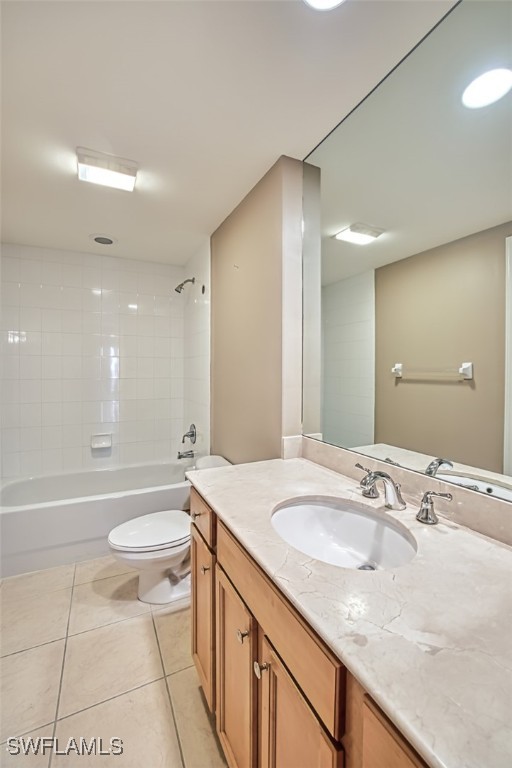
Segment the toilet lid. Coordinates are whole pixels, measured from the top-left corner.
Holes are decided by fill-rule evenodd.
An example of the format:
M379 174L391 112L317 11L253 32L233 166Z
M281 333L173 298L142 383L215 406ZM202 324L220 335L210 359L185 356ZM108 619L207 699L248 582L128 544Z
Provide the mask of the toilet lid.
M190 537L190 516L182 510L168 510L141 516L128 521L118 526L111 531L108 538L109 544L116 549L135 551L147 551L170 546L174 547L186 543Z

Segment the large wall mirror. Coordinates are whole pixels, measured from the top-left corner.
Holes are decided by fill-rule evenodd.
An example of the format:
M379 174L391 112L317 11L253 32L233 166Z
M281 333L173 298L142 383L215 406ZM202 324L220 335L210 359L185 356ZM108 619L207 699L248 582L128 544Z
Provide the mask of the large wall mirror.
M329 443L431 474L512 501L512 90L499 100L482 108L466 107L461 99L467 85L483 72L512 67L512 2L462 0L385 80L306 158L306 163L320 168L320 203L305 199L304 314L304 433ZM366 245L335 238L338 233L352 236L376 235ZM316 215L321 238L310 231Z

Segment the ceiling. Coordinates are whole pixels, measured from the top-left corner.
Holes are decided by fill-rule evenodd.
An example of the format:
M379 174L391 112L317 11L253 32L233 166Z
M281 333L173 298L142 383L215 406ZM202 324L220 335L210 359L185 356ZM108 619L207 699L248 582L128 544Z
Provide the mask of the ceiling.
M184 265L282 153L301 159L370 91L451 7L453 0L350 0L330 13L313 11L300 0L268 0L238 1L196 0L96 2L2 1L2 241ZM128 193L79 182L76 176L76 145L136 160L141 168L134 193ZM107 234L117 241L111 246L100 246L90 240L90 234Z
M468 109L461 104L462 91L475 77L494 67L512 67L512 2L474 0L459 4L430 35L307 160L322 169L322 280L325 285L377 267L512 220L512 90L502 100L482 109ZM366 247L333 240L334 234L358 221L384 229L385 233Z

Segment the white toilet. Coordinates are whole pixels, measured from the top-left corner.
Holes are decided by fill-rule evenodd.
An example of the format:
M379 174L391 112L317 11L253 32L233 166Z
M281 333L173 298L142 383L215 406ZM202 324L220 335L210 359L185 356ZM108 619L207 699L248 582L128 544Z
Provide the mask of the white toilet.
M144 603L163 604L173 603L176 610L187 607L190 603L191 580L190 575L190 516L182 510L168 510L148 514L132 519L114 528L108 536L108 542L112 555L122 563L139 570L138 599ZM205 456L196 461L195 469L203 469L224 466L228 466L230 462L219 456Z
M182 510L169 510L152 513L132 519L114 528L109 534L108 541L113 556L122 563L139 570L138 599L145 603L164 604L179 601L179 607L186 607L190 602L190 516Z

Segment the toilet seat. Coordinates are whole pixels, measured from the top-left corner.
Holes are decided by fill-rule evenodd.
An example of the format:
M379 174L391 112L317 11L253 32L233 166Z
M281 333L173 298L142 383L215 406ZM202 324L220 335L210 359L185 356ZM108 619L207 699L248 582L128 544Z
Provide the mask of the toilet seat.
M182 510L168 510L153 513L132 519L118 526L111 531L108 538L108 543L112 549L122 552L154 552L162 550L169 550L182 547L190 542L190 516Z

